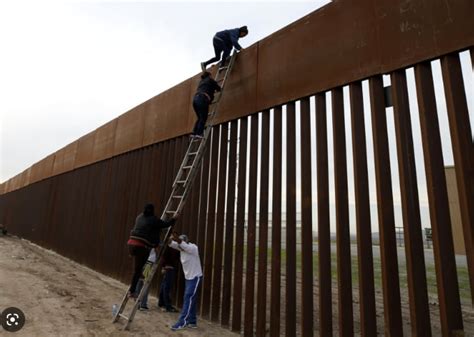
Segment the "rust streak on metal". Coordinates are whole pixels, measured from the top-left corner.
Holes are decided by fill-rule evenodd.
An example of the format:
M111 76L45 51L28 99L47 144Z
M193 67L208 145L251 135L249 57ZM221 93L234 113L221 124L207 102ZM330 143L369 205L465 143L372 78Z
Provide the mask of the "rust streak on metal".
M469 274L472 304L474 305L474 148L464 85L459 58L459 54L451 54L441 58L442 71L450 128L454 159L462 222L465 243Z
M424 252L419 204L414 149L406 77L405 70L391 73L393 104L396 134L402 208L407 269L407 276L412 334L418 336L431 336L425 269ZM427 174L430 170L431 162L427 161Z
M282 108L279 106L274 108L273 115L274 126L273 133L273 184L272 207L272 254L271 277L271 298L270 302L271 306L270 313L270 336L280 336L280 328L281 280L281 195L282 165L281 161L282 155Z
M335 187L336 209L336 225L337 259L338 293L339 336L344 337L353 335L353 308L352 291L351 258L350 245L349 222L347 170L345 129L343 99L343 93L342 88L336 88L331 91L332 99L333 123L334 163Z
M245 301L244 324L244 336L254 336L254 319L255 277L255 260L257 205L257 175L258 153L258 137L259 119L258 114L253 114L251 118L250 147L249 166L248 208L247 233L247 246L245 285Z
M227 186L227 204L226 211L224 261L224 267L222 305L222 309L221 322L222 326L228 327L230 318L232 282L233 258L235 214L235 207L237 163L238 121L236 120L231 122L230 130L229 149L229 166Z
M262 120L261 125L261 154L259 159L260 165L260 199L259 222L259 239L258 262L258 275L257 300L256 336L260 336L265 337L266 333L267 301L267 257L268 237L268 217L269 185L269 146L270 136L269 131L270 125L270 112L267 110L262 112L261 116Z
M313 253L312 206L311 147L311 132L310 101L308 97L301 100L301 136L300 140L301 152L301 208L302 212L301 217L301 240L302 244L301 248L302 258L302 290L301 294L302 312L302 337L313 337Z
M287 337L295 336L296 328L296 143L295 116L296 112L295 106L295 102L291 102L287 104L287 117L286 121L287 125L287 146L286 151L287 155L286 194L286 267L286 306L285 304L286 318L285 331Z
M329 201L329 183L328 160L327 112L326 109L326 98L325 93L316 94L316 141L317 151L316 155L317 161L317 187L318 209L318 242L319 264L319 318L320 332L321 336L332 336L332 290L331 267L331 241L330 224ZM320 309L325 307L325 311Z
M356 210L357 241L359 273L359 292L360 308L361 336L370 336L377 336L374 281L372 242L372 236L370 216L369 187L367 164L366 141L362 91L361 81L350 84L350 98L352 129L352 138Z
M372 130L373 134L377 197L378 214L379 222L380 242L382 273L382 282L384 302L384 331L387 336L395 337L403 335L400 296L397 253L395 231L395 226L389 152L386 111L384 97L383 82L381 76L376 76L369 79L370 96L371 100Z
M438 296L440 303L440 313L442 317L447 315L452 316L459 315L455 322L461 325L451 326L452 331L462 328L462 316L460 305L459 290L456 272L456 265L451 226L451 221L448 204L448 198L440 134L431 66L430 61L415 66L415 75L418 99L420 124L422 133L427 184L430 209L431 226L433 233L433 242L438 290ZM429 320L426 325L425 329L429 329ZM429 310L426 303L424 310ZM442 324L447 322L442 318ZM421 313L416 313L422 317Z
M209 201L207 213L206 245L205 254L203 258L204 261L202 291L202 300L201 315L206 318L210 318L211 295L212 287L213 260L214 248L215 217L216 207L216 198L217 192L216 188L217 184L218 160L219 138L219 125L213 128L212 132L211 163L209 183Z
M212 296L212 301L211 320L218 323L221 306L221 291L222 271L224 229L226 182L227 167L228 139L228 123L223 123L220 128L220 144L219 167L219 175L217 201L217 211L215 231L215 247L213 264L214 266Z
M240 123L238 165L238 179L237 204L236 227L236 247L244 247L245 216L246 194L245 188L246 186L247 158L248 118L241 118ZM243 269L243 250L237 249L235 255L235 264L234 275L233 296L234 300L232 310L232 331L240 333L242 324L242 289L243 281L242 277Z

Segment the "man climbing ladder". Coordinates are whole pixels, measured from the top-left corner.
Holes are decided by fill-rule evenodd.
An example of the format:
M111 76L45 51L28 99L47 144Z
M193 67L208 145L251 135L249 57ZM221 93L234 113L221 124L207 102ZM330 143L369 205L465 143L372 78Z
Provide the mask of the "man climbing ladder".
M212 127L214 118L218 110L219 103L224 91L227 80L235 61L236 53L234 53L228 65L219 67L215 76L215 81L221 86L221 92L211 103L212 108L209 114L208 122L202 137L195 137L191 138L190 143L172 186L172 191L161 217L161 221L168 222L173 218L176 218L181 211L185 203L195 177L199 169L200 165ZM114 314L113 323L117 322L120 318L124 318L126 322L124 329L128 330L140 305L142 300L148 289L155 274L158 269L161 257L168 245L163 245L157 253L156 261L153 265L150 273L145 279L144 283L131 311L128 317L123 313L125 308L130 297L128 290L123 298L119 310ZM172 225L167 230L163 241L168 242L172 232Z

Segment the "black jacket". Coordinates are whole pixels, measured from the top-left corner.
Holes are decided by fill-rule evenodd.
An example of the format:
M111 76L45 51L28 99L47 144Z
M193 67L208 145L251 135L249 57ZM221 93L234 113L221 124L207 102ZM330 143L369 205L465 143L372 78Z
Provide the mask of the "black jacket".
M130 238L141 241L150 247L157 247L160 242L160 236L162 228L166 228L174 224L175 220L173 219L167 222L160 219L157 216L153 215L146 216L142 213L136 217L134 228L131 231Z
M206 77L200 81L197 89L197 93L203 93L207 94L210 98L212 103L214 98L214 94L216 91L220 92L221 88L215 80L210 77Z

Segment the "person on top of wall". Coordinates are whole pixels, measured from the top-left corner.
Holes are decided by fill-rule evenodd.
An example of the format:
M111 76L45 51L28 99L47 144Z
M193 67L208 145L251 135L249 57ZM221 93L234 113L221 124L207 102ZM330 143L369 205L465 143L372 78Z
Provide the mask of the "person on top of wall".
M177 217L177 213L170 221L164 221L158 218L154 213L154 204L146 204L143 212L137 216L133 229L131 230L130 237L127 243L130 255L133 257L133 274L128 294L131 297L135 298L139 295L136 292L137 284L142 274L142 270L148 259L151 249L159 249L161 229L166 228L174 224Z
M197 298L197 291L201 282L202 276L202 269L197 245L190 242L187 236L183 234L178 236L177 232L172 234L174 235L170 238L169 247L180 251L180 257L185 279L185 289L184 293L183 306L178 321L170 329L174 331L189 328L197 328L196 306Z
M209 112L209 107L213 100L215 91L220 92L221 88L215 80L214 80L209 72L205 72L201 75L201 79L199 83L195 94L193 100L193 107L198 119L195 124L191 137L203 138L203 133Z
M213 38L213 45L215 53L215 57L212 58L205 62L201 62L201 68L204 73L208 65L214 62L221 60L221 67L223 67L232 50L233 47L239 51L243 49L238 42L238 39L244 37L248 34L248 30L247 26L243 26L243 27L217 32ZM222 60L221 57L221 52L222 54Z

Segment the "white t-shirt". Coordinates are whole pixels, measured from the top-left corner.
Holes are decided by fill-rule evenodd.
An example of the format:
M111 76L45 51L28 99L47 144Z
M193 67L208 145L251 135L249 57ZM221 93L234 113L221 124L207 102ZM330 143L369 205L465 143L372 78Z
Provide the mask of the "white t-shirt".
M180 260L184 271L185 279L190 280L194 279L196 277L202 276L202 269L199 254L198 248L195 244L191 243L187 243L183 241L179 244L175 241L171 241L169 247L173 248L180 251Z
M155 249L151 249L148 259L149 262L154 263L156 262L156 254Z

